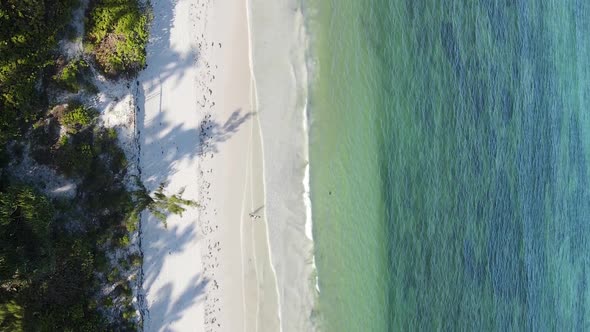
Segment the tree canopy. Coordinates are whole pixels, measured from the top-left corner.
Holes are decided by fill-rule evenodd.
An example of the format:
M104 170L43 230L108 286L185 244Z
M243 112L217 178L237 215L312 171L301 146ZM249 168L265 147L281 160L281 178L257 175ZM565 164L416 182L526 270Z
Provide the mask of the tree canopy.
M19 135L25 127L37 118L43 102L41 92L37 87L41 80L43 70L48 66L53 64L52 54L56 46L59 34L70 20L72 11L78 0L56 0L52 1L36 0L6 0L0 2L0 150L4 147L9 139Z

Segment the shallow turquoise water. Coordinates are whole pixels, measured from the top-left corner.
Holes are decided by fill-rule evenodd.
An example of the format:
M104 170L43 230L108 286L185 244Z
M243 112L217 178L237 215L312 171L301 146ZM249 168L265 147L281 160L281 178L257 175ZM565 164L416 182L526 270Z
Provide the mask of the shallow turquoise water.
M318 307L321 328L328 331L469 330L589 330L590 196L589 178L590 126L590 1L503 1L339 0L309 0L306 4L309 14L313 57L317 62L311 96L310 160L315 246L321 292Z

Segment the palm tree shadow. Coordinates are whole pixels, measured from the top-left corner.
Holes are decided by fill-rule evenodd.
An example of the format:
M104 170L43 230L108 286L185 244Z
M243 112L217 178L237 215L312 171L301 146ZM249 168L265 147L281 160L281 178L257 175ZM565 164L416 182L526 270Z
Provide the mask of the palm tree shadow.
M176 84L185 76L188 69L198 61L199 57L199 53L197 49L193 48L185 52L176 51L171 41L171 31L173 27L174 18L175 14L174 10L178 4L178 0L163 0L159 1L153 1L152 5L153 11L155 14L150 29L150 37L148 46L146 50L149 69L141 74L144 80L152 80L157 78L160 82L173 77ZM156 91L149 90L145 92L149 95Z
M205 120L201 122L199 129L191 128L186 128L186 124L179 124L173 125L165 119L165 111L159 113L146 124L144 112L139 112L137 119L137 127L140 134L141 154L141 167L142 179L148 190L154 190L162 183L168 182L169 178L176 173L181 162L193 163L195 159L219 152L219 146L230 139L248 119L252 118L252 112L242 114L241 109L236 109L225 122L221 122L210 120ZM141 86L137 105L145 105ZM190 181L195 179L186 179Z
M180 253L186 250L187 246L194 238L198 236L194 223L182 229L177 226L169 227L165 229L159 220L145 212L144 219L142 250L145 253L149 253L149 255L144 255L143 266L144 275L143 282L143 288L147 291L151 290L164 264L166 256Z
M147 91L138 79L137 83L136 100L137 109L136 122L140 150L139 155L140 175L146 188L151 191L156 189L161 183L168 182L175 173L179 171L181 163L193 164L206 155L217 153L220 145L229 140L252 115L237 108L225 121L216 121L206 118L196 128L185 123L174 124L166 118L166 110L162 106L161 84L151 84ZM168 264L173 262L170 258L194 249L195 238L199 238L198 225L198 211L189 208L182 218L182 224L164 228L161 222L147 212L142 215L142 250L144 254L142 290L140 292L142 302L148 306L144 314L146 330L165 330L202 299L209 281L200 274L193 276L178 276L179 280L189 280L189 285L178 294L170 277L162 274ZM150 42L147 51L149 68L139 75L142 82L166 81L176 83L183 78L197 59L198 55L196 51L181 54L172 48L170 35L177 0L152 1L155 16L152 22ZM154 103L150 99L160 97L160 111L148 119L145 112L146 102ZM200 264L200 259L196 258L194 264ZM149 295L148 301L143 301L145 295ZM188 182L197 179L187 179Z
M236 109L224 123L212 121L206 121L201 124L200 131L200 137L204 138L202 144L200 144L198 151L198 156L219 152L218 145L230 139L238 130L254 113L252 112L242 114L241 109Z
M187 310L196 303L196 299L204 291L208 281L201 280L198 284L198 292L192 288L185 290L183 294L178 297L171 298L172 285L158 286L156 281L161 275L168 257L183 253L191 249L196 237L201 236L197 230L198 216L198 211L187 210L182 218L183 224L165 228L160 220L146 212L142 216L142 250L144 254L142 296L156 293L157 303L151 303L143 302L148 305L146 318L150 325L150 330L160 330L182 317L182 313ZM241 114L241 110L237 110L224 122L208 121L207 139L202 139L203 135L196 129L186 128L182 125L172 125L162 119L162 129L156 130L153 126L160 127L161 112L146 128L143 122L143 116L138 116L138 130L143 133L139 142L142 147L141 157L142 179L148 190L154 190L161 182L166 182L176 173L179 161L193 160L208 154L213 154L219 152L219 145L229 140L252 115L252 113ZM160 144L168 146L176 145L176 148L161 151L159 158L147 158L145 152L153 149L155 144ZM167 133L161 135L162 130Z
M209 279L205 278L200 275L195 275L190 281L185 289L182 290L182 295L178 297L173 296L174 288L172 283L168 283L159 289L155 298L158 299L150 305L153 312L163 313L158 317L146 317L144 324L144 329L148 331L157 330L157 331L164 330L172 323L182 318L186 310L196 303L202 301Z

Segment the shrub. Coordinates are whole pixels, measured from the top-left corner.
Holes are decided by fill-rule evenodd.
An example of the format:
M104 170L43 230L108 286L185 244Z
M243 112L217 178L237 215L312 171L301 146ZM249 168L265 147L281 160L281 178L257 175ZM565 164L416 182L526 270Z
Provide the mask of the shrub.
M106 297L104 301L104 306L108 308L112 307L113 305L113 301L112 297Z
M108 275L107 277L107 281L111 283L118 281L119 277L120 279L120 274L118 268L114 268Z
M23 325L23 320L25 311L23 307L18 304L12 299L9 303L0 303L0 329L3 331L14 331L18 332L20 331L24 331Z
M53 77L54 81L62 88L68 91L73 93L77 93L81 88L90 84L86 81L86 77L90 75L89 66L83 59L71 61L65 66L55 75Z
M86 48L93 53L101 69L109 76L117 76L123 73L133 74L145 66L146 59L145 46L148 40L148 17L141 9L138 0L97 0L90 12L89 27L87 31L87 41L93 45Z
M108 169L114 174L118 174L127 168L128 162L124 151L118 146L116 130L112 128L104 129L106 128L101 128L95 132L95 136L94 153L97 155L103 155L104 153L105 160L108 164Z
M58 148L56 151L56 166L60 171L69 176L76 176L84 178L91 172L93 164L94 157L91 146L91 137L86 137L83 135L77 135L75 136L63 136L58 143Z
M119 259L118 262L120 266L123 270L129 270L130 266L130 263L128 258L123 258L123 257Z
M128 213L127 218L125 221L125 226L128 232L132 233L133 232L137 230L139 225L139 215L140 214L135 211L130 211L132 212Z
M110 265L107 256L102 252L100 252L95 255L95 262L94 260L95 265L95 269L100 272L103 273L109 272L110 268Z
M51 150L52 146L56 144L60 138L60 125L56 118L52 117L42 120L41 120L34 124L31 137L32 144L31 145L31 150L33 158L38 162L44 164L48 164L52 161Z
M61 124L66 127L69 133L73 134L90 125L97 118L98 114L97 110L80 105L75 104L67 108L65 112L62 116L60 120Z
M126 234L119 239L119 246L122 247L128 247L130 244L130 239L128 235Z
M120 286L122 286L122 293L131 303L131 297L133 294L133 292L131 287L128 282L126 282Z
M135 318L136 316L136 312L134 308L130 305L129 307L128 305L122 315L124 320L130 320Z
M132 305L132 297L133 293L131 288L128 282L127 281L123 281L121 280L114 289L110 295L115 298L121 300L121 305L125 306L130 305L128 306Z
M143 262L141 255L135 253L131 255L130 256L131 265L134 267L138 267L142 265L142 260Z
M63 147L67 145L70 141L70 137L66 135L62 136L61 136L58 141L57 144L58 147Z

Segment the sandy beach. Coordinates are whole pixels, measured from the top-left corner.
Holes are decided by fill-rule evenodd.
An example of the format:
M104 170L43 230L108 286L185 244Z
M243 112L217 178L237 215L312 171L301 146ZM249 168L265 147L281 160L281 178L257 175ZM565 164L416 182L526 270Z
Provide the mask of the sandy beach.
M267 100L256 86L253 71L250 38L252 27L248 20L253 7L245 0L161 0L152 2L153 18L147 51L149 64L136 81L137 132L140 149L140 167L142 182L152 191L165 182L168 194L184 190L184 197L198 202L201 207L188 209L182 216L168 216L167 227L146 212L142 219L141 243L144 257L142 294L139 299L146 331L308 331L313 297L309 291L312 252L310 239L305 236L306 212L304 203L303 172L305 165L305 140L301 108L299 117L284 119L290 123L270 124L282 109L270 103L259 109L258 99ZM284 142L288 140L298 143L285 145L284 152L292 157L279 159L278 146L270 142ZM286 67L276 73L294 79ZM282 201L289 190L296 190L289 200ZM284 88L295 88L292 82ZM272 165L272 172L264 165Z

